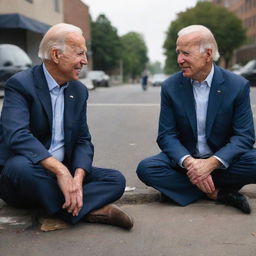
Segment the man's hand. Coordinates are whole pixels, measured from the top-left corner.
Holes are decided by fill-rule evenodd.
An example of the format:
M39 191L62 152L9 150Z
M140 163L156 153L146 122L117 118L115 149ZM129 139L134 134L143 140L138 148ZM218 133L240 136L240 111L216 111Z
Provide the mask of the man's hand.
M65 209L74 216L77 216L82 207L83 203L83 197L82 186L85 173L82 169L78 168L75 173L75 177L72 177L72 176L66 166L56 159L52 157L50 157L40 161L41 165L48 170L52 172L56 175L57 181L58 184L64 196L65 200L64 204L62 206L63 209Z
M195 184L197 184L207 178L211 173L214 170L220 166L220 163L215 157L211 157L206 159L196 159L190 156L183 161L184 168L185 167L187 170L187 175L192 183Z
M74 184L73 178L69 171L64 171L66 172L58 172L56 175L58 184L64 196L65 200L64 205L63 203L62 208L67 210L69 213L73 213L74 209L77 207L76 190Z
M213 182L212 177L210 174L208 177L202 180L195 184L199 189L205 193L213 193L215 190L215 186Z
M75 175L73 180L74 188L76 194L76 198L77 204L72 213L74 215L72 216L77 216L79 213L83 205L83 182L85 175L85 171L83 169L79 168L77 169L76 170Z

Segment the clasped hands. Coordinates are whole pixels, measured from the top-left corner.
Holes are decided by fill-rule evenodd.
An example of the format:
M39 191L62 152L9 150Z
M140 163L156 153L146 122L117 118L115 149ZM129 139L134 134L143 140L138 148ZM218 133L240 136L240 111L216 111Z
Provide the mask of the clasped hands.
M62 206L63 209L65 209L74 216L78 215L83 205L83 188L84 170L80 168L78 168L75 173L74 177L69 173L71 172L64 172L58 175L57 176L58 185L63 193L65 200L64 204Z
M211 174L212 171L219 167L220 163L215 157L211 157L206 159L196 159L190 156L183 161L183 165L187 171L187 175L190 180L192 184L196 185L199 189L205 193L211 193L215 191L215 187Z

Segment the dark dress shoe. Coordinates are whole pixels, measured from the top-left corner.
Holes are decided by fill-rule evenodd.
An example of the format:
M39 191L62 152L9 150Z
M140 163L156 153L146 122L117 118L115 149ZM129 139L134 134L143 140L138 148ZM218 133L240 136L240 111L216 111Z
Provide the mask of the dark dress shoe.
M121 227L125 229L130 230L133 226L133 221L131 217L120 208L118 206L111 204L112 205L107 205L102 208L95 210L91 212L87 215L85 217L85 221L92 223L99 223L113 225Z
M232 206L239 209L243 212L247 214L249 214L251 213L251 209L249 204L245 196L242 194L236 191L230 190L220 190L218 193L217 198L217 202L223 203L223 204Z

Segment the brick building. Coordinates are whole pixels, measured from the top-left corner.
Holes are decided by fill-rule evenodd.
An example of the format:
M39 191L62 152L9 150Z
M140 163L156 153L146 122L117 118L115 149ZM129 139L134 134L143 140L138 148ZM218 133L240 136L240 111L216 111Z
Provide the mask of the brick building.
M228 9L237 15L242 21L244 26L247 30L247 34L248 42L243 46L235 52L234 61L232 62L240 63L244 63L252 59L256 59L256 0L211 0L209 1L219 5L220 5Z
M45 33L51 25L62 22L70 23L80 27L83 31L88 41L88 48L90 48L90 32L89 7L80 0L10 0L0 0L0 44L7 43L14 44L19 46L26 51L35 65L42 61L37 57L39 43Z
M64 21L71 24L75 25L81 28L86 39L86 41L88 52L87 54L89 62L88 67L89 65L89 69L92 69L92 64L91 43L91 36L90 23L89 8L83 1L79 0L71 0L73 1L67 0L63 0L64 9L63 7L64 15Z

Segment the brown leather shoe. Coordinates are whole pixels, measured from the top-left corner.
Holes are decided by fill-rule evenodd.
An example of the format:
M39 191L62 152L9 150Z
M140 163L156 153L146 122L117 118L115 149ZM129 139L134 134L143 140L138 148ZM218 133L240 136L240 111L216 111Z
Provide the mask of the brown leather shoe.
M121 209L117 206L113 204L109 205L107 205L99 209L93 211L88 214L85 218L86 221L92 223L100 223L118 226L123 228L129 230L133 227L133 222L132 218Z

